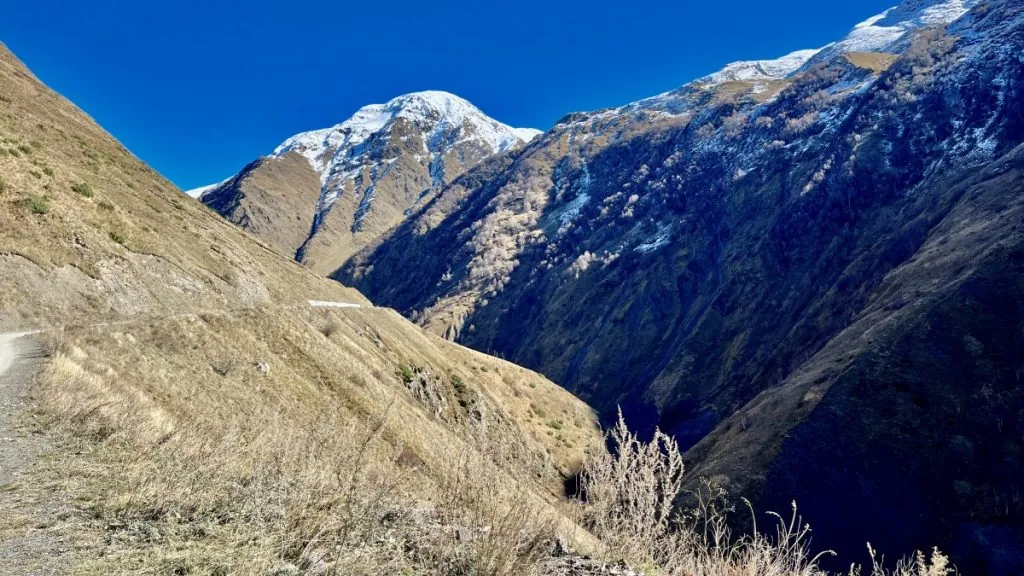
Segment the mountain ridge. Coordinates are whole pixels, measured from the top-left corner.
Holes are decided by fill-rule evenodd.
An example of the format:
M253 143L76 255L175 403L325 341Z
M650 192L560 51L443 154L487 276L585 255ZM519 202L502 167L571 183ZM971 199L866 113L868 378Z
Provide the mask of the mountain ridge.
M523 145L540 133L536 130L510 127L490 118L466 100L443 91L421 91L399 96L383 104L371 104L358 109L349 119L330 127L296 134L222 183L189 192L233 222L264 238L323 274L335 268L353 252L402 220L411 208L427 199L450 181L485 158Z
M895 555L927 541L953 547L962 566L1002 574L1020 555L1010 543L1023 525L1019 511L1000 517L982 512L963 495L981 485L1009 494L1018 460L977 451L959 464L943 459L945 444L1016 446L1006 426L1023 402L1014 378L1021 359L985 334L1014 334L1021 321L1013 279L1020 244L1018 146L1024 140L1020 48L1024 43L1021 2L906 2L860 25L833 50L799 54L770 76L695 83L618 108L570 115L495 172L481 166L477 185L455 184L334 274L381 304L394 307L436 333L538 370L588 401L611 420L619 403L639 429L661 425L683 442L690 466L775 510L795 497L824 545L847 555L862 549L867 526L882 519L892 527L878 544ZM853 502L841 515L828 511L837 490L818 487L818 474ZM967 320L965 308L998 301L1004 313ZM908 487L886 509L877 508L884 482ZM876 391L901 409L888 424L868 391ZM964 411L957 425L941 424L951 404ZM910 496L913 492L951 505L938 510ZM911 353L929 358L933 369L910 360ZM986 376L976 372L976 361L994 367ZM937 358L921 341L949 352ZM891 52L842 52L845 46ZM907 325L919 330L919 341L907 336ZM982 396L990 387L1001 400Z

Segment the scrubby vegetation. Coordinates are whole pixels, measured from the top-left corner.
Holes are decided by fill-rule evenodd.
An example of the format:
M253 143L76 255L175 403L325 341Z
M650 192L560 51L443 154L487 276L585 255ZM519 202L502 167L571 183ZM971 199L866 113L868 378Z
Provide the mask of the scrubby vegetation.
M579 548L606 562L622 562L634 575L741 575L823 576L809 542L810 531L794 510L788 521L779 516L775 532L733 537L727 521L732 509L723 490L706 481L691 506L677 507L683 496L683 460L674 438L658 431L651 442L642 442L621 417L608 434L610 451L592 445L580 476L580 498L554 506L540 498L527 479L496 463L505 460L484 437L435 452L410 436L426 431L410 417L409 406L380 382L363 382L371 390L335 392L331 385L302 391L291 374L268 378L270 361L248 370L236 362L215 394L200 392L211 384L143 384L131 358L120 358L119 345L143 346L142 356L166 338L178 339L180 327L137 327L113 334L50 332L46 337L51 360L35 393L44 426L103 466L72 470L87 477L76 497L92 503L90 510L107 532L105 555L82 565L87 573L179 574L430 574L492 576L560 574ZM951 572L945 557L936 551L899 564L894 576L945 576ZM396 371L400 380L422 376L423 371L402 363ZM298 393L317 400L291 408L283 396ZM257 399L239 403L251 383L261 383ZM349 405L365 392L377 398L356 411ZM880 562L870 568L873 576L889 576ZM347 326L335 320L335 335L349 334ZM210 317L219 334L231 327ZM182 398L163 400L154 393L159 390ZM226 341L243 340L240 333L222 335ZM211 346L201 331L191 336ZM471 386L459 377L464 393ZM187 363L174 373L189 372Z
M82 196L87 198L91 198L94 194L92 188L90 184L86 182L79 182L72 185L71 189Z
M25 204L33 214L42 215L49 214L51 207L50 199L44 196L32 195L25 199Z
M646 443L628 429L620 411L616 425L607 433L612 452L599 451L588 460L581 474L581 498L578 503L583 524L599 538L609 559L621 559L649 574L710 575L774 575L813 576L826 574L817 562L830 551L813 552L810 542L811 529L798 514L795 502L788 518L772 513L777 521L774 534L759 531L756 520L751 534L736 537L729 528L728 516L733 510L723 489L706 480L696 493L685 495L683 488L684 463L675 439L657 430L652 441ZM890 573L868 545L873 561L870 573L875 576L945 576L954 572L946 557L936 549L928 556L919 552L911 559L899 563ZM677 504L685 496L694 503L688 508L680 508ZM853 567L850 574L860 574L860 567Z

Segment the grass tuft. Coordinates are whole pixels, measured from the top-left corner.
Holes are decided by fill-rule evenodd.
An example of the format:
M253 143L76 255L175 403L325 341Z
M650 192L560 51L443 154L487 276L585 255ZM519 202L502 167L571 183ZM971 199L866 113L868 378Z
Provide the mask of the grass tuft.
M30 211L34 214L41 215L45 215L49 213L51 209L51 204L50 199L44 196L32 195L25 199L25 204Z
M90 184L86 182L80 182L72 185L71 189L82 196L88 198L92 198L94 194L93 190Z

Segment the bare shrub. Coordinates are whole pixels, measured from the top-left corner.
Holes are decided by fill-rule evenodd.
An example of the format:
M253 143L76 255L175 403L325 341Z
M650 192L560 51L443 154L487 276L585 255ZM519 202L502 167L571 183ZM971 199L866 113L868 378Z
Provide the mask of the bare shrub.
M44 353L49 357L68 352L68 339L65 331L61 327L43 332L36 336L36 340L43 348Z
M879 557L877 553L869 543L867 547L872 560L871 576L946 576L957 573L949 560L938 548L933 548L929 556L919 550L909 559L904 559L898 562L892 571L885 568L884 559ZM859 576L860 568L855 568L850 571L851 576Z
M729 527L728 516L732 511L726 492L720 487L704 479L692 495L695 503L689 510L679 510L674 505L683 492L683 459L674 438L656 430L651 442L645 443L628 429L620 411L616 424L607 434L613 450L593 455L585 465L581 475L582 500L578 503L580 523L602 540L604 557L624 561L648 574L725 576L754 574L777 576L826 576L818 564L820 559L832 551L813 553L810 546L810 528L798 514L795 501L788 519L769 511L776 520L774 535L759 531L753 509L747 501L743 500L754 521L752 533L735 538ZM954 572L945 556L935 548L929 557L919 552L910 559L900 562L889 572L869 545L872 558L871 576L948 576ZM860 567L852 567L850 576L860 576Z
M341 330L341 326L336 319L330 318L326 322L321 330L321 332L325 337L330 338Z
M610 552L628 561L644 563L654 560L658 554L657 550L671 534L674 502L682 490L683 463L681 454L674 439L657 430L651 443L644 443L629 430L620 411L617 423L608 433L616 455L603 451L595 455L586 463L581 475L581 484L586 501L584 516L588 526L609 548Z
M803 133L814 125L818 121L819 113L812 110L797 118L787 118L785 126L785 132L791 135Z
M731 137L735 137L739 135L748 123L749 115L737 109L730 115L724 118L722 122L722 126L727 136Z
M816 567L819 556L811 556L808 543L810 530L797 515L795 505L789 523L776 514L779 521L775 536L769 537L755 530L752 535L733 540L727 521L728 505L725 492L712 484L705 482L696 494L697 505L685 514L677 511L675 504L683 489L683 469L682 456L674 438L656 430L652 441L646 444L628 429L620 411L617 422L608 435L615 454L605 452L594 455L585 465L581 477L583 524L599 537L607 548L605 553L632 565L670 574L767 574L813 576L823 573Z

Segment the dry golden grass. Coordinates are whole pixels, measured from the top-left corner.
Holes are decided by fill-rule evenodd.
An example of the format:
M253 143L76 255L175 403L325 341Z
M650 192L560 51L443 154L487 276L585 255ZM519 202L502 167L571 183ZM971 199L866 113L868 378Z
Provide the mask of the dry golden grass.
M47 429L59 432L65 445L85 446L91 466L83 466L80 498L99 522L108 544L83 556L77 569L83 573L167 573L171 568L189 573L266 574L268 570L325 570L329 573L389 574L441 569L450 574L524 575L548 549L557 524L572 524L557 511L562 474L579 458L525 417L531 403L541 400L554 411L578 412L583 425L560 431L580 446L600 447L593 415L570 395L532 373L426 334L391 311L374 309L333 311L269 307L241 311L143 319L110 326L71 328L45 336L53 357L35 397ZM446 394L472 407L439 414L405 385L400 372L411 364L430 374L459 375L458 393L450 376L436 381Z
M249 236L182 193L131 154L75 106L37 81L13 55L0 45L0 245L0 329L31 328L73 321L111 320L143 313L175 313L187 310L219 309L275 303L294 304L310 299L368 303L358 292L323 279Z
M850 52L845 54L846 59L855 66L867 69L877 73L883 72L889 68L897 59L897 55L877 52Z

